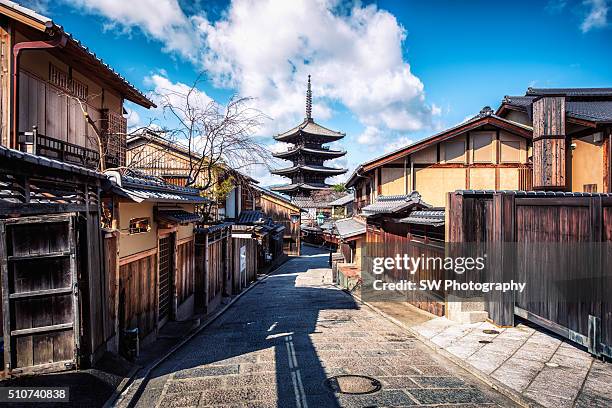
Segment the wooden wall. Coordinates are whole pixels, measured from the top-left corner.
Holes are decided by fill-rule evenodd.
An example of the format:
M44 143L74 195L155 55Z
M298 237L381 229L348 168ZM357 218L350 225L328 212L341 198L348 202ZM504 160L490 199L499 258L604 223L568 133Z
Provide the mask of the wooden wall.
M256 278L257 270L258 266L257 262L258 252L258 247L256 239L250 239L232 238L232 266L233 274L234 292L239 292L251 282L253 282ZM246 273L244 277L241 277L240 264L240 248L244 246L246 249Z
M533 102L533 187L537 189L563 189L567 188L566 169L566 150L565 97L544 97Z
M139 327L139 337L142 339L155 330L157 323L157 254L153 254L120 266L120 280L119 305L120 329L123 330Z
M195 293L195 261L194 240L192 239L177 246L176 267L176 279L175 277L177 300L177 304L180 305Z
M291 223L291 215L296 214L300 215L300 210L287 204L283 203L278 199L262 194L258 203L261 210L265 215L272 218L273 222L285 226L284 237L290 238L291 244L291 248L285 248L288 255L299 255L300 247L300 232L301 218L295 223Z
M365 178L359 178L355 185L356 193L355 207L356 211L374 200L377 195L401 195L416 191L420 193L424 201L434 206L444 207L447 192L465 189L489 189L493 190L524 189L528 186L524 179L531 166L528 162L528 158L530 141L525 138L488 125L477 131L470 131L453 136L450 140L443 141L406 156L380 166L370 168ZM372 193L367 195L369 189Z
M211 302L217 297L222 295L226 262L224 258L224 252L223 248L226 243L227 242L223 239L209 243L208 249L207 266L208 274L208 301Z
M191 167L197 165L193 160L190 164L189 156L185 153L171 149L167 146L153 140L144 140L132 143L128 147L126 161L130 167L136 168L148 174L160 177L165 176L188 176L191 171ZM196 181L196 185L207 185L206 171L202 171L197 174ZM175 182L179 185L184 185L185 179L166 177L166 181L171 182Z
M119 299L118 295L119 289L119 274L120 270L119 266L118 249L118 233L107 233L104 238L104 257L105 279L106 293L107 295L105 304L107 312L105 323L106 334L110 337L117 334L118 322L118 313ZM115 353L119 350L113 350Z

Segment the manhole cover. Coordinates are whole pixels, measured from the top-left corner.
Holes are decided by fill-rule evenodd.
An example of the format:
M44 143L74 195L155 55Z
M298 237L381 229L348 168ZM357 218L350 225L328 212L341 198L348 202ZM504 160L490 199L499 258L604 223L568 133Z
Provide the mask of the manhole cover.
M499 334L500 334L500 332L496 330L490 329L486 329L482 331L484 332L482 333L494 335Z
M368 394L376 392L382 388L382 384L377 380L368 376L356 375L341 375L329 378L324 381L324 385L330 390L336 393L351 394Z

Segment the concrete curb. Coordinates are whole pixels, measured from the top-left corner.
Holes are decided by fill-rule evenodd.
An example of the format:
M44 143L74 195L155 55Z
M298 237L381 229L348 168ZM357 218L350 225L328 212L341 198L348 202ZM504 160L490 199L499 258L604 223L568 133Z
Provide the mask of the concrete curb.
M271 274L281 267L292 258L287 258L287 260L259 278L238 294L227 304L208 318L208 319L176 344L164 355L146 368L141 377L135 379L136 373L134 373L122 390L117 393L112 395L106 403L104 407L123 407L130 408L134 406L143 391L143 387L147 382L151 373L155 369L198 334L212 323L238 301L241 297L247 293L261 282L269 278ZM114 401L110 400L115 397Z
M445 350L400 321L390 316L373 305L365 301L360 297L354 294L344 291L348 295L353 297L373 311L389 321L407 331L426 346L453 363L471 374L478 379L486 384L493 389L499 392L520 406L526 408L545 408L544 406L521 394L510 388L496 379L492 378L461 359L455 356L451 353Z

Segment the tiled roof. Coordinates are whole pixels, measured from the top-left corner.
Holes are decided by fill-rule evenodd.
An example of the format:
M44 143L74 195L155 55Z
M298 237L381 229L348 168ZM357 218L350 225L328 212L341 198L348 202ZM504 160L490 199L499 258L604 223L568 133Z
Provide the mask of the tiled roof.
M610 101L568 101L566 104L566 110L569 115L575 118L598 122L612 122L612 100Z
M336 174L336 175L345 173L348 169L328 167L320 165L298 165L292 167L273 170L270 172L273 174L288 174L293 173L299 171L304 171L304 170L312 172L321 173L332 174Z
M92 63L99 65L105 69L129 91L127 95L125 95L127 99L146 107L155 107L156 105L133 85L100 58L71 34L65 31L62 26L54 23L52 19L35 12L35 11L12 1L6 0L0 0L0 4L30 18L47 27L47 29L53 28L64 34L68 40L68 45L73 45L77 49L92 59Z
M354 194L352 193L345 195L345 196L338 199L329 203L330 206L343 206L349 203L354 201Z
M546 95L562 95L572 97L581 97L604 96L608 96L612 97L612 88L533 88L529 87L525 95L541 96Z
M335 157L340 157L346 154L346 151L342 150L335 150L324 148L310 148L301 146L296 148L290 149L286 151L273 153L273 156L278 157L287 157L299 153L308 153L322 156Z
M413 206L420 206L426 208L432 207L430 205L422 201L419 192L414 192L408 195L378 196L376 202L362 208L362 212L364 216L371 216L381 214L392 214L404 210Z
M118 194L138 202L146 201L163 202L203 203L210 201L206 198L199 195L199 190L187 187L182 187L167 183L154 177L137 174L134 172L122 175L118 172L114 171L109 171L105 173L109 180L114 183L113 187L113 191Z
M159 209L157 215L159 219L172 223L182 224L199 221L203 218L197 214L191 213L187 211L180 209Z
M296 197L293 199L293 203L303 209L314 208L326 208L330 207L330 203L328 202L320 201L316 201L311 198L303 197Z
M257 222L265 220L265 216L261 211L257 210L250 210L246 211L242 211L236 224L246 225L253 224Z
M196 230L196 232L205 233L213 233L220 230L230 227L234 224L231 222L222 222L222 223L199 227Z
M331 186L327 184L321 183L297 183L293 184L290 184L278 186L270 187L271 190L281 192L287 191L288 192L295 191L300 189L309 190L320 190L330 188Z
M302 123L295 127L285 132L275 136L275 139L280 140L288 138L296 134L300 131L310 134L319 136L323 136L340 139L346 135L340 132L334 131L324 127L318 124L311 119L305 119Z
M361 222L354 218L348 218L335 221L335 228L340 238L344 239L363 234L366 232L366 227L365 223Z
M474 195L492 195L496 193L512 194L518 197L612 197L612 193L599 193L577 192L549 191L527 191L505 190L457 190L456 193L467 196Z
M404 223L426 225L437 227L444 225L445 221L445 214L444 210L417 210L412 212L411 212L409 216L405 218L399 220L399 222Z
M0 147L0 157L8 159L14 159L45 167L57 169L73 173L76 173L92 177L101 178L106 178L103 174L83 167L36 155L1 146Z
M566 113L570 117L596 122L612 122L612 88L561 88L539 89L529 88L525 96L505 96L501 105L509 105L520 110L529 111L533 102L538 96L553 95L566 95Z

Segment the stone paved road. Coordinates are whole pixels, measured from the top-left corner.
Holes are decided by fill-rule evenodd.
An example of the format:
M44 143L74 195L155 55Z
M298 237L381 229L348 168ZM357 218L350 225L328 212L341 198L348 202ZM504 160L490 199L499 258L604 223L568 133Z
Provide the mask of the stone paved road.
M469 407L510 406L515 405L431 351L404 331L365 307L361 307L347 294L331 286L326 254L312 254L289 261L272 276L251 290L210 327L206 329L156 370L137 403L137 407L301 407L363 407L440 405ZM341 374L360 374L374 377L382 383L382 390L372 394L362 395L334 394L323 384L327 377Z

